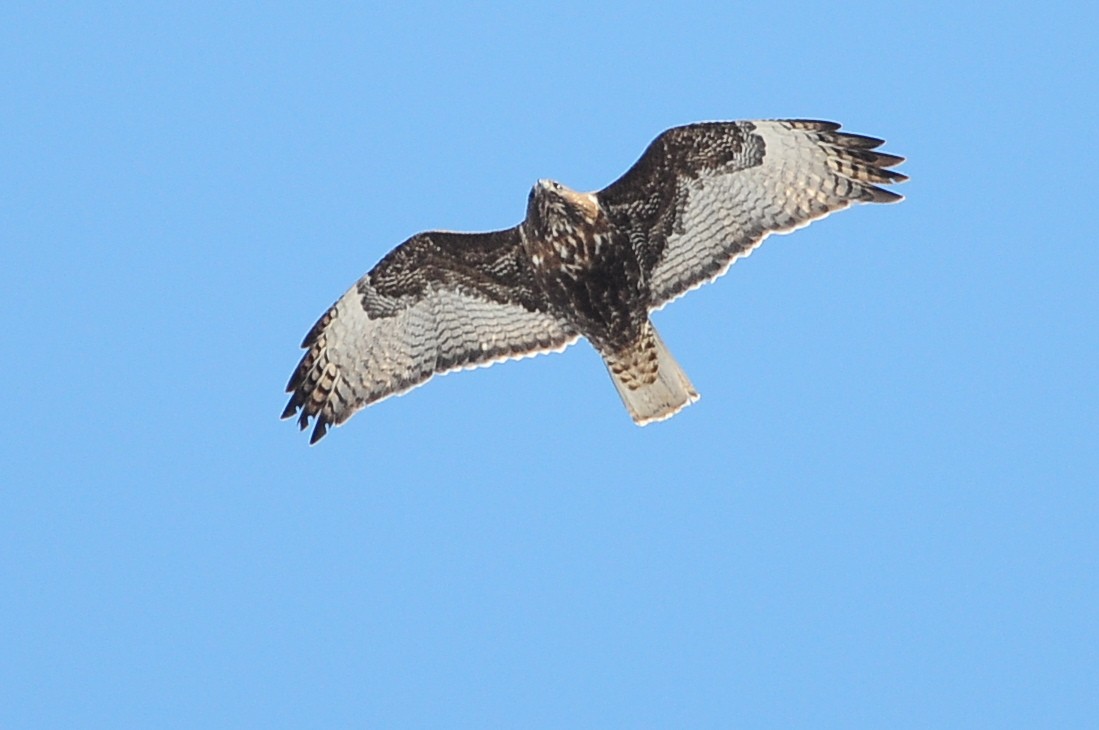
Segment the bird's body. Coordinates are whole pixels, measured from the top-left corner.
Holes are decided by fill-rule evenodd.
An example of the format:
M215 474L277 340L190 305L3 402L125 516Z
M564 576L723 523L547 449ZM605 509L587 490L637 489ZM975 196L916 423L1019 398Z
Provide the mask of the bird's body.
M556 182L540 181L532 190L526 219L519 229L522 246L534 268L534 279L544 293L554 315L589 341L604 359L616 386L635 421L642 425L668 417L699 397L695 389L658 338L649 318L651 295L640 252L632 245L627 231L614 225L595 195L575 192Z
M532 192L526 221L519 226L521 246L531 263L535 280L555 315L592 343L601 353L619 350L636 339L647 316L648 293L638 257L621 232L615 231L593 195L574 192L555 182L539 182Z
M588 339L603 358L625 405L638 425L668 418L699 396L652 326L649 312L719 275L773 232L787 232L855 202L894 202L901 197L875 185L907 179L890 168L903 158L873 151L882 140L838 132L839 126L828 122L782 120L755 122L704 123L669 129L653 142L635 165L613 184L596 193L579 193L553 181L539 180L530 193L525 221L510 229L480 234L433 232L416 235L389 253L318 321L302 343L307 350L286 389L292 394L283 417L299 412L302 429L315 416L314 442L361 407L425 382L434 374L563 348L580 337Z

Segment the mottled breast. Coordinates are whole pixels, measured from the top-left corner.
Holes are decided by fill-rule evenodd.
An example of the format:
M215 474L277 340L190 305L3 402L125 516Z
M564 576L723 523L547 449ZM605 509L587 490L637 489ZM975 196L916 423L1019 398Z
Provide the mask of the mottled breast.
M602 352L615 352L633 343L640 335L647 316L648 287L638 257L625 234L616 230L594 196L569 190L555 183L540 183L533 190L527 218L521 229L522 243L530 259L535 276L556 313L571 324Z

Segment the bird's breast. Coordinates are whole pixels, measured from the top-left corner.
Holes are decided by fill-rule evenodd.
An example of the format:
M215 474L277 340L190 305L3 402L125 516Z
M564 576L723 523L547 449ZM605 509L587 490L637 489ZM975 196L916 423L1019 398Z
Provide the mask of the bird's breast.
M566 275L574 278L583 276L585 272L597 267L608 251L610 242L606 233L569 226L553 228L524 242L524 246L537 274L552 276Z
M633 337L647 315L645 281L636 256L629 245L616 245L610 232L569 228L550 232L544 236L524 242L535 276L552 308L599 348L617 346Z

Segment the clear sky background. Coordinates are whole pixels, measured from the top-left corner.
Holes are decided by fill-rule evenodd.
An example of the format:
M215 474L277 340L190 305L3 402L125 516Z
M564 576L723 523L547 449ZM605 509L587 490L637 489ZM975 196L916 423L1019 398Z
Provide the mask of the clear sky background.
M1099 715L1099 262L1094 225L1098 14L1091 3L666 3L658 10L627 3L443 4L5 3L0 13L0 326L7 413L0 427L0 728L586 727L1085 727ZM834 119L908 157L904 204L858 208L768 243L724 277L654 316L666 342L704 397L668 423L635 428L591 346L447 377L362 412L315 447L279 414L302 336L324 309L393 246L422 229L486 230L520 220L530 185L541 176L596 190L620 175L660 130L690 121L788 116Z

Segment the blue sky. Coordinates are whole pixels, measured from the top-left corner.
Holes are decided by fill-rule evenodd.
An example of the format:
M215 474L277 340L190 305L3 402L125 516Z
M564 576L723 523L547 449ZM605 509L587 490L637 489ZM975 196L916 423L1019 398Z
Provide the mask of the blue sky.
M651 10L615 3L333 5L7 3L0 13L0 244L0 328L9 415L0 423L0 727L1082 727L1099 714L1099 326L1099 255L1087 216L1095 193L1096 10L1085 4L957 4L677 3ZM690 121L788 116L834 119L908 157L904 204L857 208L765 245L722 278L655 315L657 326L703 399L667 423L633 427L591 347L446 377L362 412L315 447L279 414L300 338L325 308L394 245L418 230L506 228L521 218L529 185L543 176L593 190L618 177L661 129Z

